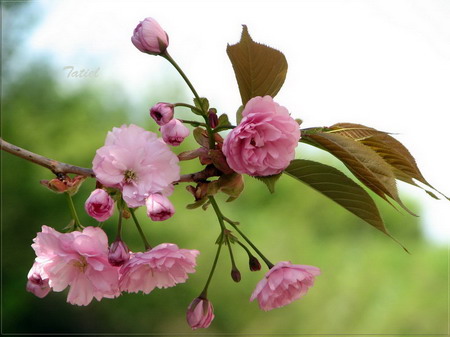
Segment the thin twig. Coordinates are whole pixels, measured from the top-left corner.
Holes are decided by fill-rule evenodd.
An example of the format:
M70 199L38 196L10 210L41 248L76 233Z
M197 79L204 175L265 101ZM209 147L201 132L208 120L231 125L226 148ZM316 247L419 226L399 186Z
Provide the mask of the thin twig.
M213 166L207 166L204 170L194 173L189 174L181 175L179 180L173 183L190 182L205 182L208 178L216 176L219 176L223 173Z
M0 139L1 149L7 152L29 161L44 167L52 171L55 175L64 174L68 174L70 173L90 177L96 177L92 169L77 166L57 161L40 155L24 149L20 147L7 142L1 138Z

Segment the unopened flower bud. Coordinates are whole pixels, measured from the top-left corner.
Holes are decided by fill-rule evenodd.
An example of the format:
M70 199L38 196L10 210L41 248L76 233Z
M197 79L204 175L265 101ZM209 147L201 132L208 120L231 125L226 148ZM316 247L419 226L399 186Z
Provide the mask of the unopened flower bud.
M175 210L173 205L168 198L158 193L150 195L146 200L147 214L153 221L163 221L169 218L174 214Z
M169 44L168 37L167 33L164 31L157 21L152 18L148 17L139 23L135 29L131 40L135 47L142 52L147 53L153 55L159 55L165 52Z
M131 217L131 213L126 209L123 209L122 212L122 217L126 219L129 219Z
M150 110L150 116L155 120L157 124L161 126L166 124L171 120L173 119L174 113L174 106L175 105L167 103L162 102L155 104Z
M251 255L249 257L249 265L250 271L259 271L261 269L261 265L258 259L255 257Z
M41 268L39 264L35 262L28 274L28 279L26 287L26 290L31 293L40 298L44 297L51 291L51 287L49 286L49 282L48 278L43 277Z
M171 120L166 124L162 125L160 129L164 142L165 142L173 146L179 146L183 140L188 136L190 132L188 128L179 120L175 118Z
M217 127L219 122L217 114L215 109L210 109L209 111L208 118L209 124L212 129L216 128Z
M95 189L88 198L85 203L85 209L88 214L92 217L98 221L103 222L110 218L114 211L114 201L105 190L101 189Z
M129 250L126 244L121 240L117 240L113 242L109 248L108 257L108 262L113 266L120 266L122 265L129 260L130 256Z
M241 274L239 270L237 268L233 268L231 272L231 276L234 282L240 282L241 278Z
M200 328L208 328L214 318L214 310L211 302L204 298L196 297L190 304L187 310L186 314L186 318L188 323L193 330Z

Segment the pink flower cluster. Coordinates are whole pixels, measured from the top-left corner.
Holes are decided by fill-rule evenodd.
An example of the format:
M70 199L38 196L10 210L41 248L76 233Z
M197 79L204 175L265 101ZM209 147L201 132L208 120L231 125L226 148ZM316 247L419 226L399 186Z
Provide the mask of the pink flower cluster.
M243 117L239 125L230 132L223 143L223 152L229 165L234 171L254 176L266 176L278 174L284 170L294 158L297 145L300 138L300 131L298 123L290 116L288 110L273 101L272 97L268 96L262 97L254 97L248 101L242 113Z
M183 141L190 133L189 129L179 120L174 118L174 105L169 103L159 102L153 106L150 110L150 115L160 127L160 130L164 141L168 144L175 146L179 146Z
M135 292L142 291L147 294L156 287L161 288L172 287L179 283L185 282L189 273L195 272L196 258L199 252L195 250L180 249L174 244L161 244L144 253L124 254L130 259L122 262L123 266L112 265L108 260L108 239L103 230L97 227L86 227L80 232L60 233L50 227L42 226L42 232L38 233L32 245L37 257L28 275L27 290L41 298L45 296L52 290L58 292L70 287L67 299L69 303L82 306L87 305L95 298L99 301L103 298L113 298L119 296L122 291ZM123 247L117 244L122 258L124 255Z
M122 193L123 198L129 207L137 207L145 205L146 199L153 194L170 195L173 191L172 183L180 178L179 160L163 140L152 133L132 124L128 126L123 125L119 128L115 128L107 135L104 146L98 149L93 161L93 169L98 181L105 186L119 189ZM164 198L166 206L170 201Z

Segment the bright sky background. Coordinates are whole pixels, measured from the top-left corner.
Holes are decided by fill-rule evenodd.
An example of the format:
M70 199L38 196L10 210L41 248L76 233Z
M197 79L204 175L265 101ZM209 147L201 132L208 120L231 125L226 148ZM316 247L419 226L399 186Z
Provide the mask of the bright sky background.
M61 68L70 65L78 69L100 69L97 81L120 81L125 95L137 101L144 91L158 93L158 87L176 79L175 72L165 60L138 52L130 42L132 31L139 21L148 16L156 18L170 36L169 51L189 76L201 96L206 96L218 110L233 116L240 103L239 93L230 63L225 52L226 44L239 42L242 24L246 24L253 39L279 49L286 55L289 65L287 80L275 100L304 122L303 127L330 125L337 122L354 122L397 133L395 137L408 147L416 159L426 180L450 197L450 181L448 177L450 165L449 147L450 105L450 2L446 0L356 0L264 1L260 0L196 1L66 1L44 1L32 3L42 16L41 23L25 43L29 60L43 54L52 60L60 71L54 74L68 85L67 72ZM414 194L424 207L421 216L428 236L439 242L450 242L450 202L433 200L420 190L400 184L400 192ZM78 85L87 79L69 79ZM149 106L165 98L157 96Z

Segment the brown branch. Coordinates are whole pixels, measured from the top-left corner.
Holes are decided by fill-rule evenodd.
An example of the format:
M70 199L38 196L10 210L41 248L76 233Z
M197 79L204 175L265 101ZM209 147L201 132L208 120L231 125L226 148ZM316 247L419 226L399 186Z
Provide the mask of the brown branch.
M51 159L32 152L7 142L0 138L1 149L7 152L29 161L44 167L52 171L55 175L68 174L70 173L90 177L96 177L92 169L76 166Z
M209 178L214 176L218 176L222 175L222 172L218 170L218 169L211 165L207 165L204 170L194 173L189 174L181 175L179 180L173 183L190 182L204 182Z
M7 142L0 138L1 149L7 152L51 170L55 175L68 174L70 173L88 177L96 177L92 169L77 166L57 161L32 152ZM223 173L211 165L208 165L204 170L194 173L181 175L179 180L173 184L184 182L203 182L207 179L214 176L219 176Z

